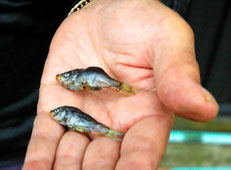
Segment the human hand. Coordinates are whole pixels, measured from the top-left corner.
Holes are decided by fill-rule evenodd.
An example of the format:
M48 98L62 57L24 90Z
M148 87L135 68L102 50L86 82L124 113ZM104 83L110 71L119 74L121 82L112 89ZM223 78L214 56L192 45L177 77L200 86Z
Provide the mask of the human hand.
M57 31L52 41L48 57L45 65L41 83L37 114L23 169L41 169L45 170L56 169L103 169L108 170L115 169L120 170L124 169L141 170L156 169L158 166L165 151L173 119L175 114L182 117L198 121L208 121L216 116L218 108L217 104L211 95L200 86L199 69L195 57L193 33L188 25L179 15L156 0L125 0L121 1L107 0L95 0L79 11L73 14L64 21ZM56 74L76 68L85 68L91 66L98 66L104 69L110 76L127 83L139 90L135 96L127 96L108 90L93 92L86 91L74 92L65 89L58 84L55 79ZM74 106L89 114L98 121L115 130L126 132L123 141L119 143L106 137L96 137L91 140L84 135L73 131L67 131L50 117L49 111L61 105Z

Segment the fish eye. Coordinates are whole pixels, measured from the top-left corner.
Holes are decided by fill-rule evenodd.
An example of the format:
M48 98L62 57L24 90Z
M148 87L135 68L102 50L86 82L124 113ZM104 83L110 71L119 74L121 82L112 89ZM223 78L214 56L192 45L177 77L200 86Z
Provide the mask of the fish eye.
M54 110L54 114L55 112L56 114L60 112L60 109L58 108Z
M70 76L70 72L66 72L65 74L64 72L64 77L66 78Z

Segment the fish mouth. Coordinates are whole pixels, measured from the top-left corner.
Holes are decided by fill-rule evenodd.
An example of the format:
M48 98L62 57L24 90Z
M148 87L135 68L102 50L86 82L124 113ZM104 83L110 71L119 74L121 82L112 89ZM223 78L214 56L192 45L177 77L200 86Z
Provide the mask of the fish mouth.
M59 74L57 76L56 74L56 79L58 82L62 82L61 81L62 76Z
M57 74L56 76L56 80L64 87L70 89L71 89L72 85L73 87L73 82L71 82L63 80L62 75L63 74Z
M55 114L53 109L52 111L51 109L50 114L53 118L54 117L54 113Z

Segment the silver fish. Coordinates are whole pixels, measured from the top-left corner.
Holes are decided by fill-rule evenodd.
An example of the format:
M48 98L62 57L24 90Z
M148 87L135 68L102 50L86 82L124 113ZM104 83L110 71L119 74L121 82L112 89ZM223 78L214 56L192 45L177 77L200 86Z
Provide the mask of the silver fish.
M83 112L79 109L74 107L68 106L62 106L50 111L51 115L56 121L65 126L73 129L79 132L86 133L99 134L104 135L112 139L117 141L121 141L122 136L124 136L125 135L121 132L120 132L113 130L98 122L93 118L87 114Z
M56 79L62 86L66 88L74 91L89 90L95 90L95 91L99 90L103 88L107 88L128 95L135 95L136 93L134 88L129 85L125 83L123 83L110 77L102 68L98 67L89 67L85 69L77 69L66 72L56 75Z

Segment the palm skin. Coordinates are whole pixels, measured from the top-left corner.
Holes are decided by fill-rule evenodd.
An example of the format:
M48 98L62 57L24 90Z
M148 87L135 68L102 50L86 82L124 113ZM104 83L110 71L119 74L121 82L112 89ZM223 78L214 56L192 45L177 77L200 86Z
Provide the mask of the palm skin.
M193 34L189 26L175 13L157 1L150 0L138 1L129 1L100 0L92 2L86 7L68 17L58 29L52 41L42 77L38 107L38 114L36 118L23 169L103 169L144 169L154 169L158 167L165 150L173 119L175 113L183 117L199 121L206 121L211 119L216 115L218 106L212 96L200 86L199 70L195 59L194 50ZM73 92L61 87L55 79L56 74L78 68L86 68L90 66L98 66L102 68L112 77L133 86L137 89L137 94L133 96L126 96L107 89L95 92L89 91ZM74 106L89 114L98 121L113 129L126 133L121 144L106 137L97 138L94 134L91 141L84 135L71 131L65 132L64 128L55 122L49 115L50 110L63 105Z

